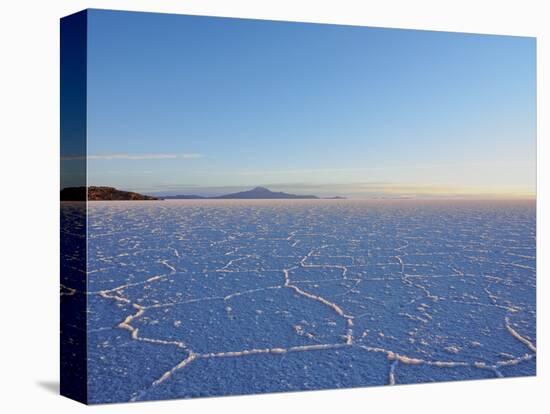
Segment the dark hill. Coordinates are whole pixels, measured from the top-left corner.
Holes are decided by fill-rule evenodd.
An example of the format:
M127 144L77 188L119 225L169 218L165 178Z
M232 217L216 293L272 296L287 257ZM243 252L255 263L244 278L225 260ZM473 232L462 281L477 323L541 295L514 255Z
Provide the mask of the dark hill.
M157 200L160 198L140 194L135 192L124 191L111 187L104 187L90 186L87 191L88 195L88 201L115 200ZM61 190L61 201L85 201L86 187L69 187Z

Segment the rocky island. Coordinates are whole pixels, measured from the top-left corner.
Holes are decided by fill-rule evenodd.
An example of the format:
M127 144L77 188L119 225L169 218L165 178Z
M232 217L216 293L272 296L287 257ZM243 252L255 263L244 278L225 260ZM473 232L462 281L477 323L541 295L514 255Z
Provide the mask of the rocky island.
M159 198L134 192L119 190L113 187L101 186L89 186L87 192L87 201L118 200L159 200ZM61 201L85 201L86 187L68 187L61 190Z

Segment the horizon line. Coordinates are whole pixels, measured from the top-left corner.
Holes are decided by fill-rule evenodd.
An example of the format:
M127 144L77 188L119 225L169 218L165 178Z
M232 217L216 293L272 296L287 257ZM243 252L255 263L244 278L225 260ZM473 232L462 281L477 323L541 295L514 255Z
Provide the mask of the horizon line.
M536 191L493 191L456 191L457 187L449 187L449 191L442 191L442 187L431 188L433 191L425 191L431 187L425 186L423 191L398 191L400 185L375 185L369 190L362 192L344 192L325 190L319 195L312 191L292 189L285 190L283 186L273 185L239 186L214 186L198 187L194 190L189 186L182 190L150 189L110 185L103 185L93 184L85 187L112 187L118 190L136 192L146 195L161 197L181 195L194 195L204 197L217 197L236 192L248 191L260 187L266 188L270 191L299 195L309 195L324 199L332 197L342 197L346 199L359 200L435 200L439 199L452 200L464 199L469 200L536 200L538 195ZM278 187L274 191L270 187ZM68 186L63 188L71 188Z

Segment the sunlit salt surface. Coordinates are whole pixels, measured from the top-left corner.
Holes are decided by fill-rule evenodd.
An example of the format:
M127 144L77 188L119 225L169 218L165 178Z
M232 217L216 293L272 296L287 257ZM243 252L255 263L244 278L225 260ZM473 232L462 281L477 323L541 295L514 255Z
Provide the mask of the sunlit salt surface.
M535 202L290 200L260 201L187 200L183 201L95 202L89 204L88 233L88 392L92 403L381 385L533 375L536 371L535 294ZM65 301L80 293L67 280L61 292Z

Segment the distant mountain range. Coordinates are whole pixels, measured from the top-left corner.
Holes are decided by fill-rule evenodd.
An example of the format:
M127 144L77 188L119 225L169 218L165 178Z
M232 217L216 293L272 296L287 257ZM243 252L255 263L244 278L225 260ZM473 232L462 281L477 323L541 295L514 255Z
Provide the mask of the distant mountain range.
M193 195L185 195L165 196L164 199L319 199L319 197L312 195L299 195L282 192L275 192L263 187L256 187L251 190L227 194L219 196L208 197Z
M275 192L263 187L256 187L250 190L217 196L208 197L196 195L179 195L156 197L141 194L133 192L119 190L113 187L97 186L90 186L88 189L88 195L87 199L90 201L111 200L149 200L172 199L318 199L322 198L314 195L299 195L282 192ZM61 200L66 201L85 200L86 187L70 187L61 190ZM327 199L344 199L344 197L335 196L337 197L327 197Z

